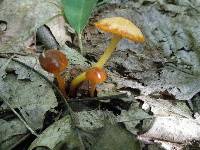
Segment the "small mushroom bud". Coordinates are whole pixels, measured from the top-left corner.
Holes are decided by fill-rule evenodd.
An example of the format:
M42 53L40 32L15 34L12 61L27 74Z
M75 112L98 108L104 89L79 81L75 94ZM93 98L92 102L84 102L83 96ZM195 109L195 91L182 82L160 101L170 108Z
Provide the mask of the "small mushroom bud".
M96 90L96 85L102 83L107 79L107 75L105 69L96 67L95 67L93 68L92 68L86 71L86 80L88 80L90 84L90 96L92 97L94 96L95 88Z
M90 96L92 97L94 96L95 88L96 90L96 85L102 83L107 79L107 75L105 69L103 68L94 67L87 70L87 71L78 76L78 79L76 76L76 80L73 80L71 84L70 91L71 95L74 96L76 95L76 91L79 85L83 82L87 80L89 81L90 85Z

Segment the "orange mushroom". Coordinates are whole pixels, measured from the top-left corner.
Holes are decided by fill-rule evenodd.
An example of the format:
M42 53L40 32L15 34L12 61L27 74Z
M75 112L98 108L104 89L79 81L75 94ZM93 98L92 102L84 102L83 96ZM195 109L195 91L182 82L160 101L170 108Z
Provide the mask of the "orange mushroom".
M112 38L110 43L106 49L105 50L103 54L98 61L98 62L93 65L93 67L103 68L104 65L110 57L112 53L115 49L116 48L118 43L122 38L126 38L132 41L137 42L144 42L144 37L142 33L139 28L130 21L124 18L120 17L113 17L111 18L107 18L103 19L98 22L95 23L95 26L99 29L109 33L113 34L113 38ZM72 80L71 87L72 89L76 89L82 82L86 80L86 72L84 72L82 73L74 79Z
M86 71L86 81L87 79L90 83L90 96L92 97L94 96L95 88L96 90L96 85L102 83L107 79L107 75L105 69L96 67L95 67L93 68L92 68Z
M59 88L65 97L67 95L65 89L65 80L61 75L61 73L65 70L68 65L68 60L65 54L60 51L56 50L49 50L43 53L39 56L39 61L42 68L46 71L50 73L53 73L55 77L57 80Z
M120 17L114 17L110 18L107 18L103 19L98 22L95 23L95 26L99 29L109 33L113 33L113 37L109 45L105 50L103 54L98 61L94 66L101 67L105 64L110 57L112 53L117 46L118 42L123 38L126 38L132 41L137 42L144 42L144 37L142 33L139 28L130 21L124 18Z

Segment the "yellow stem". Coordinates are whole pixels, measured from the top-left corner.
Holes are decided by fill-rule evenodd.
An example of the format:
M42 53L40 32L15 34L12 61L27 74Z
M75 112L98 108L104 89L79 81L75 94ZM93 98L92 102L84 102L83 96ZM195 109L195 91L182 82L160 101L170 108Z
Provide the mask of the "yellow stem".
M104 52L101 56L97 63L96 64L95 63L93 67L96 67L103 68L104 65L108 60L113 52L117 46L118 42L122 39L121 38L120 36L113 36L113 38L112 38L110 43L107 48L106 48Z
M73 96L77 95L75 93L77 88L82 82L86 80L86 72L84 72L82 73L76 77L76 78L72 80L70 88L70 92L72 96Z
M82 82L85 80L86 80L86 76L84 75L87 73L84 72L79 75L73 80L72 79L71 86L76 87Z

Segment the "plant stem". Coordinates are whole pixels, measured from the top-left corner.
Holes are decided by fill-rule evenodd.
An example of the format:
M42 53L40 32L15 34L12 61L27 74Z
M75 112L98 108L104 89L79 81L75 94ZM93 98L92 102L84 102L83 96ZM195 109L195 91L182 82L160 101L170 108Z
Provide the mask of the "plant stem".
M82 39L82 32L80 33L78 33L78 39L80 51L81 54L83 54L83 50Z

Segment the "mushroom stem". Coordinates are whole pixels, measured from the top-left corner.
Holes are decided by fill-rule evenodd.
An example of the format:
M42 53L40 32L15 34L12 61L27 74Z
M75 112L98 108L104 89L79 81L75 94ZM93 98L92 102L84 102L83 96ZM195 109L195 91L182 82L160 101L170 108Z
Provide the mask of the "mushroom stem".
M59 88L65 97L67 97L67 95L65 89L65 79L58 73L56 74L54 74L56 79L57 79L58 85Z
M101 56L97 63L96 63L92 66L95 67L103 68L104 65L108 60L113 52L117 46L118 42L122 39L120 38L122 37L114 35L112 39L111 40L110 44L108 46L105 50L103 54Z
M70 93L72 93L72 95L75 95L76 90L79 85L84 81L86 80L86 72L84 72L82 73L76 77L76 78L72 80L70 89Z
M93 97L94 97L94 93L96 88L96 83L90 82L90 86L91 86L89 90L90 96Z

